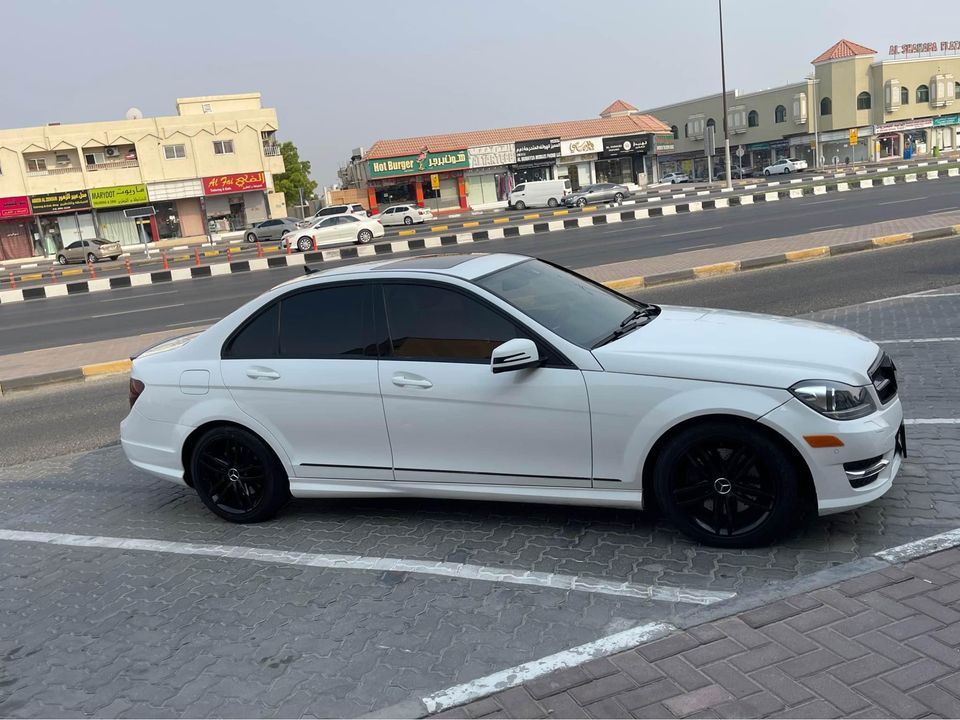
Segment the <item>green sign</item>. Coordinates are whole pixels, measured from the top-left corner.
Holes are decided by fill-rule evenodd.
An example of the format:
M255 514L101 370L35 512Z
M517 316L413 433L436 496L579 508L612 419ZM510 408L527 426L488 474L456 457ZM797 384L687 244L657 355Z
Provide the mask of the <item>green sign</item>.
M468 155L466 150L453 151L437 153L424 152L416 155L379 159L368 161L369 178L376 178L400 175L410 175L423 173L461 169L469 167Z
M954 114L933 118L933 126L940 126L960 124L960 114Z
M91 205L95 208L102 208L127 205L144 203L148 201L146 187L143 183L134 185L118 186L91 189L89 192Z

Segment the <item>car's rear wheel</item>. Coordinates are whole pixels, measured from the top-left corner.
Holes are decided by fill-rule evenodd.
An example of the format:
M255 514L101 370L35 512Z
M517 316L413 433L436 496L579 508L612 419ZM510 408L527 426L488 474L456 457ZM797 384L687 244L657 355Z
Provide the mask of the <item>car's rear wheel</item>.
M112 261L116 261L119 257L119 255L113 255L115 256L110 256L110 260Z
M558 202L555 198L550 198L548 201L548 207L552 208L556 208L557 207L559 203Z
M246 235L246 238L247 242L253 243L257 241L257 237L255 233L251 232Z
M403 224L406 225L412 225L413 221L412 217L408 216L405 216L403 220Z
M357 238L357 242L361 244L366 244L370 242L373 238L373 232L368 229L363 229L358 232Z
M270 518L290 499L289 482L279 462L269 447L259 438L245 429L234 427L220 427L209 430L196 442L190 461L191 478L200 498L209 509L222 518L239 523L259 522Z
M67 263L67 258L63 255L58 255L57 260L57 262L61 265L66 265Z
M304 252L310 250L313 246L313 239L309 237L305 236L298 239L297 246L299 251Z
M514 209L521 211L525 210L526 206L524 202L522 201L517 201L514 206Z
M733 422L709 421L684 428L670 439L659 454L653 476L654 491L660 507L683 533L700 542L718 547L748 547L768 544L793 528L801 513L800 474L793 460L776 441L760 431Z
M783 174L789 174L791 173L791 169L789 167L785 167L783 170Z
M578 207L583 207L587 205L587 200L584 198L580 198L577 202Z
M86 257L87 263L90 264L97 262L98 258L97 257L94 253L88 253Z

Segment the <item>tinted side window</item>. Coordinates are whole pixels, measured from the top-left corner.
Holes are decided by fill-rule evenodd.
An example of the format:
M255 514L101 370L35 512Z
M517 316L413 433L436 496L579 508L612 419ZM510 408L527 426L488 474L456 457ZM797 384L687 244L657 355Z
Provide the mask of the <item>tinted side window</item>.
M519 192L524 190L525 188L525 184L520 184L514 188L514 192Z
M275 358L277 354L279 303L273 303L269 308L256 317L240 330L228 343L223 352L223 359L262 359Z
M366 354L370 336L371 322L370 285L354 285L317 289L299 293L283 298L280 303L280 358L310 358L361 357Z
M390 340L389 355L395 358L448 361L488 362L494 348L510 339L524 336L512 322L481 303L460 292L435 286L419 285L384 284L383 291Z

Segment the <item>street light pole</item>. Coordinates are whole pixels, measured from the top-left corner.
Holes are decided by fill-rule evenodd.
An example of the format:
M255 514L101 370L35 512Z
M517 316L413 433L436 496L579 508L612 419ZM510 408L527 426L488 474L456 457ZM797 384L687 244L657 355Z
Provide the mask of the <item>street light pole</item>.
M725 171L726 188L732 191L732 175L728 118L725 76L724 48L723 37L722 6L722 0L718 0L720 35L721 68L722 88L722 104L725 152Z

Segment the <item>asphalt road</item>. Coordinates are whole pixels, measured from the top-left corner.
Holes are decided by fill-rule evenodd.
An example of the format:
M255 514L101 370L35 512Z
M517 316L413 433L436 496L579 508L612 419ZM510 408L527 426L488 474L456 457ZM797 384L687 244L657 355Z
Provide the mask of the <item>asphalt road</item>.
M696 213L477 243L471 250L492 252L505 251L540 256L574 269L815 231L960 209L960 178L898 185ZM215 321L257 294L285 280L302 274L301 269L282 269L126 289L95 294L0 305L0 352L7 353L132 335ZM463 245L448 250L463 252Z
M789 316L851 305L901 294L912 293L955 284L960 276L960 250L954 241L930 241L800 264L784 266L651 289L637 294L641 299L654 303L728 308ZM101 447L118 442L118 424L127 412L126 378L111 378L12 394L0 398L0 437L4 438L0 466L16 464L40 457L50 457ZM238 302L223 295L219 303Z

